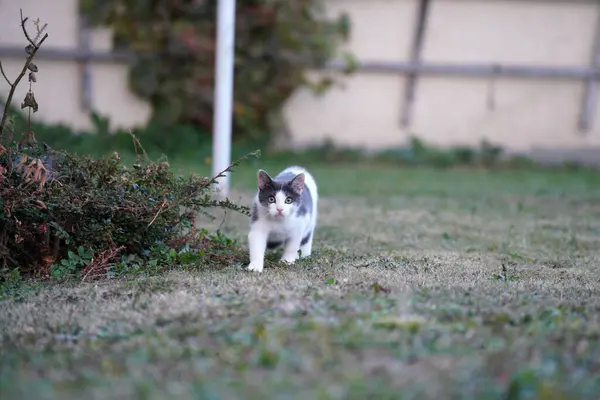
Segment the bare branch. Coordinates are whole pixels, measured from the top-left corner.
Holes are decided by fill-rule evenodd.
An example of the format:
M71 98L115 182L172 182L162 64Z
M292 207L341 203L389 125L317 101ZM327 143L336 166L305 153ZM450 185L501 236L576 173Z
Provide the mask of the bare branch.
M28 33L26 29L25 24L28 19L28 17L23 17L22 9L20 9L21 25L23 32L30 44L37 48L38 47L34 41L31 38Z
M22 70L16 79L12 84L7 98L3 112L2 119L0 123L0 141L3 139L5 126L14 94L15 91L22 78L26 75L30 64L42 44L47 39L48 35L47 32L37 44L31 39L25 27L25 23L29 18L23 18L22 9L21 12L21 25L25 36L31 45L26 48L28 56L22 69ZM3 77L8 81L7 76ZM4 72L2 72L3 76Z
M3 68L2 63L0 60L0 71L2 74L4 78L8 84L8 85L12 87L13 85L8 78Z
M36 49L39 49L43 42L47 39L48 35L47 33L46 33L39 42L36 47L38 48Z
M46 22L46 25L45 23L41 29L40 30L39 25L36 25L37 33L36 37L34 38L34 42L37 43L41 36L45 31L48 25Z

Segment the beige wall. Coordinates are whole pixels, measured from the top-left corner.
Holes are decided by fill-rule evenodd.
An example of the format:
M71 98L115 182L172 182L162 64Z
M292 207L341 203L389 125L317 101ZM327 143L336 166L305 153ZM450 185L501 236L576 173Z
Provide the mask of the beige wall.
M583 82L545 79L495 79L493 95L495 109L488 109L489 78L422 76L418 81L411 127L405 130L400 127L405 78L390 74L359 73L344 80L343 86L319 98L304 90L298 91L287 105L286 111L294 137L294 144L303 145L330 137L339 143L372 148L401 145L411 133L438 145L467 144L476 145L483 137L515 151L541 147L560 148L574 148L600 145L600 108L594 115L595 121L592 131L583 135L578 132L578 122L584 86ZM497 63L556 66L586 66L591 58L593 36L600 4L573 2L490 0L434 0L429 16L422 57L424 61L450 63ZM417 0L328 0L330 13L335 14L343 9L350 13L353 25L353 37L349 48L363 61L408 60L413 28L416 20Z
M293 137L293 143L299 145L309 144L329 138L345 145L371 147L401 145L407 136L399 130L401 102L406 78L400 75L365 73L356 73L351 77L343 80L342 86L335 88L323 96L317 97L305 90L299 90L290 100L286 106L285 111ZM352 25L352 34L350 43L342 49L352 52L358 60L399 61L406 59L410 49L417 2L413 0L328 0L328 12L333 17L344 11L349 14Z
M440 76L422 76L418 80L411 127L402 130L400 123L406 78L394 74L356 73L326 95L318 97L300 89L286 105L285 112L293 137L292 145L315 143L329 137L341 144L374 148L403 145L411 133L437 144L477 144L483 137L517 151L535 147L588 147L600 144L600 109L596 110L592 131L583 136L577 129L584 83L576 81L537 79L496 79L493 92L495 108L487 108L490 79ZM423 60L433 62L498 63L559 66L584 66L591 60L592 39L600 6L595 2L487 0L433 0L423 48ZM417 0L326 0L331 16L346 10L350 15L353 27L351 41L346 47L362 61L404 61L408 59L417 9ZM34 90L41 108L35 118L46 121L64 123L79 129L90 128L89 113L81 108L79 68L76 62L38 60L40 71ZM20 7L32 19L39 17L49 24L49 37L44 47L72 49L77 46L77 0L0 0L0 44L25 46L18 21ZM126 64L95 63L93 67L92 80L93 106L99 113L109 115L114 126L127 127L146 123L150 108L128 90ZM110 49L110 34L105 30L94 30L93 42L96 49ZM22 60L5 59L3 63L8 74L14 78L22 64ZM16 102L20 103L27 89L24 83L17 93ZM0 95L6 95L7 87L0 82Z
M596 112L593 130L584 136L578 132L578 120L582 103L584 83L579 81L515 79L499 79L495 84L494 96L495 107L492 111L486 107L490 79L449 78L451 79L425 78L420 83L416 105L414 130L427 139L443 144L472 141L481 136L519 150L533 147L583 147L600 144L600 113ZM578 67L588 65L592 57L593 38L599 9L598 5L573 2L505 1L438 1L433 6L428 34L424 49L424 60L431 61L486 63L495 62L511 64Z
M76 49L78 40L78 0L62 0L58 1L38 0L0 0L0 45L5 46L18 46L24 48L27 44L19 24L19 8L23 8L23 15L33 20L40 18L42 23L48 23L48 38L42 46L46 49ZM38 59L36 63L40 69L33 88L40 110L34 115L35 119L51 123L62 123L77 129L89 129L91 125L88 111L82 108L81 93L80 66L74 61L53 61ZM92 107L101 114L109 116L113 127L127 128L144 124L149 116L150 110L148 104L138 98L129 91L127 79L128 69L124 64L95 63L92 67ZM101 29L93 31L92 46L98 50L110 50L112 46L110 34L105 30ZM5 71L12 81L17 76L23 65L24 59L12 59L4 57L2 61ZM26 76L14 95L13 105L19 106L29 88ZM3 79L0 83L0 95L5 99L8 93L7 84ZM36 28L28 22L33 37Z

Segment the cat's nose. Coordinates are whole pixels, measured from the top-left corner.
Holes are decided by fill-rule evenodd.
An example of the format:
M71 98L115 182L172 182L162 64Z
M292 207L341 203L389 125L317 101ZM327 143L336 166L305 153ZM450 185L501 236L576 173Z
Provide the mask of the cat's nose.
M283 210L283 208L277 208L277 210L280 214Z

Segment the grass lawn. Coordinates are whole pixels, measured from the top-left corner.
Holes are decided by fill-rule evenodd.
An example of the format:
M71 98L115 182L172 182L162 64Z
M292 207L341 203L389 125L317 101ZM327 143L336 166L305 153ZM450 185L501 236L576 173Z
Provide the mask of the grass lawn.
M389 398L418 399L482 398L513 399L571 399L600 397L600 174L588 172L507 172L418 170L315 165L310 168L321 187L320 215L312 258L291 267L266 268L263 274L250 274L240 264L218 269L205 265L129 281L24 287L0 302L1 351L0 364L0 399L205 398L209 399L268 398L337 399ZM233 176L234 200L250 203L258 166L274 174L282 165L242 166ZM245 216L230 214L209 224L245 244L248 222Z

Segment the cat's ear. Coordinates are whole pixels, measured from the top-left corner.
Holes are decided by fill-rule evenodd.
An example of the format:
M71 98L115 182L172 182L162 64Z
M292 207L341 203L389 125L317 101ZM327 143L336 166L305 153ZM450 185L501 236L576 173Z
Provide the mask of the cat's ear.
M291 188L297 193L300 194L304 191L305 176L303 173L299 173L290 183Z
M257 180L257 186L259 190L263 190L266 187L271 184L272 181L270 177L265 171L261 169L261 170L258 171Z

